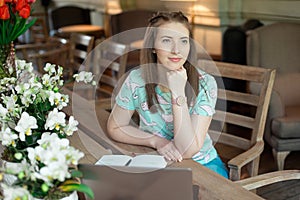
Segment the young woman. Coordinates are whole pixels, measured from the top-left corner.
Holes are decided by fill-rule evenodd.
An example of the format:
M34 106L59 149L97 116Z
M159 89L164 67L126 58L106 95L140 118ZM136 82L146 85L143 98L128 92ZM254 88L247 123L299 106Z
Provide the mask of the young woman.
M217 96L217 86L214 78L194 66L197 62L197 55L188 20L181 12L172 12L170 13L159 13L151 19L144 38L144 48L141 53L141 66L137 69L132 70L123 84L116 98L116 103L111 113L108 123L108 133L112 139L122 142L132 144L149 146L155 149L168 160L177 161L181 161L186 158L191 158L197 162L228 178L227 170L218 155L207 132L214 113ZM136 111L139 115L140 121L139 127L132 126L130 122L132 116Z

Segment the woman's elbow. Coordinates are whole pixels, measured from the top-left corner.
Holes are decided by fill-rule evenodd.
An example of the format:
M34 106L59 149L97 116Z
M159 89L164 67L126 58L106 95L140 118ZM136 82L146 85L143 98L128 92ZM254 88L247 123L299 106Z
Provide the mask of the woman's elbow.
M109 117L107 124L107 133L110 138L114 139L115 137L115 136L117 129L116 123L110 118Z
M201 146L198 144L195 144L191 145L184 153L183 151L182 157L186 159L190 159L191 158L200 151L200 150L202 146L201 144Z

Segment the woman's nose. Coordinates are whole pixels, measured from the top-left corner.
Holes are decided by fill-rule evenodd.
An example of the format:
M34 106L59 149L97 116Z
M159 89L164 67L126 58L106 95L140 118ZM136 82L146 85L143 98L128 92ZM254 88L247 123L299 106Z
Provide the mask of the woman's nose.
M171 53L175 54L179 54L179 50L178 45L176 42L173 42L172 49L171 48Z

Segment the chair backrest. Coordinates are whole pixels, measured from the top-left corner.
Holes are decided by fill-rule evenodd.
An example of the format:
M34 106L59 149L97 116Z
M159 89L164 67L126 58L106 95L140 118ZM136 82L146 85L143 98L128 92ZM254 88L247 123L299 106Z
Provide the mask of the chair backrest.
M80 24L91 24L90 10L88 9L83 8L71 5L67 5L69 6L65 6L54 8L49 10L49 27L52 32L54 32L60 28L64 26Z
M300 50L300 24L294 23L281 22L264 26L254 30L248 32L247 41L247 64L250 65L268 68L276 68L278 74L287 73L300 72L300 58L299 54Z
M222 88L222 83L219 82L218 99L215 113L209 132L212 139L219 144L220 143L239 149L244 152L254 147L259 141L261 149L256 149L258 154L256 157L259 156L263 149L263 136L270 97L275 76L275 70L229 63L200 60L200 67L206 72L215 76L217 81L219 81L223 78L247 81L247 85L253 83L259 84L259 91L254 94L248 91L235 91ZM254 156L251 151L244 155L247 157L241 162L246 165ZM242 106L226 110L226 105L224 106L228 102L233 102ZM240 179L240 168L237 175L230 171L230 177L232 180L236 180ZM258 168L258 161L254 168L255 170L250 172L250 175L256 175ZM226 159L231 159L228 164L230 169L232 163L234 163L230 157ZM226 157L226 155L222 155L222 151L219 151L222 157Z
M49 63L58 65L63 67L65 66L68 55L68 51L69 51L67 46L60 46L47 51L35 54L29 55L29 59L31 60L35 59L36 60L35 63L37 63L37 67L39 72L43 72L43 69L46 63Z
M50 37L49 37L47 41L48 42L42 43L28 44L20 45L16 45L16 52L18 56L20 59L24 59L33 63L33 66L35 66L39 72L43 72L43 68L45 63L48 62L53 64L57 64L63 66L67 65L67 59L69 51L69 44L67 40L62 38Z
M117 85L119 80L123 75L125 73L127 61L129 46L124 44L113 42L115 41L106 40L96 47L93 51L94 54L93 59L93 73L100 76L99 81L98 91L111 96L113 90Z
M47 41L49 37L48 29L44 16L40 16L38 17L37 17L36 21L33 26L32 25L30 29L32 36L33 42L36 43L42 43L47 42Z
M92 50L94 46L94 36L91 36L78 33L72 33L70 37L70 41L69 64L72 69L70 69L74 72L75 72L79 69L83 62L85 62L85 65L88 65L89 61L90 60L85 60L91 57L88 57L88 55Z
M127 44L131 43L135 41L143 39L145 33L145 29L138 29L136 28L143 28L147 27L148 23L148 20L152 17L155 12L154 11L146 10L132 10L123 12L120 13L115 15L111 15L110 18L110 28L111 26L110 33L112 37L113 35L116 40L117 38L117 42ZM116 38L116 34L132 29L137 29L135 32L131 32L131 34L129 35L123 34L122 37Z

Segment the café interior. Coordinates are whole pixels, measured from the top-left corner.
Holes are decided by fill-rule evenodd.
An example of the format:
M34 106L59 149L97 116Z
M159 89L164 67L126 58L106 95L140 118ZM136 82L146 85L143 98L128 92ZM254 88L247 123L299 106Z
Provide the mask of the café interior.
M35 3L32 18L37 18L36 22L25 34L18 38L16 46L16 55L33 63L37 72L42 72L44 63L48 62L64 66L65 91L72 99L72 105L65 113L76 115L80 124L77 136L72 136L71 143L80 148L86 154L81 163L93 164L105 154L131 154L158 153L147 147L123 144L112 140L106 133L106 122L114 102L114 93L131 69L139 66L139 52L143 47L143 35L149 19L156 11L182 11L189 19L195 41L199 46L199 63L204 63L204 70L214 75L220 84L218 96L220 107L214 116L209 132L222 159L228 168L230 179L226 180L188 160L181 163L173 163L171 167L192 168L193 184L197 186L197 199L300 199L300 95L299 91L300 79L300 1L295 0L144 0L42 0ZM76 84L72 80L72 74L79 71L83 66L99 76L97 86L92 88ZM133 122L138 123L139 117L134 115ZM223 127L217 126L223 122ZM79 199L85 199L83 194Z

